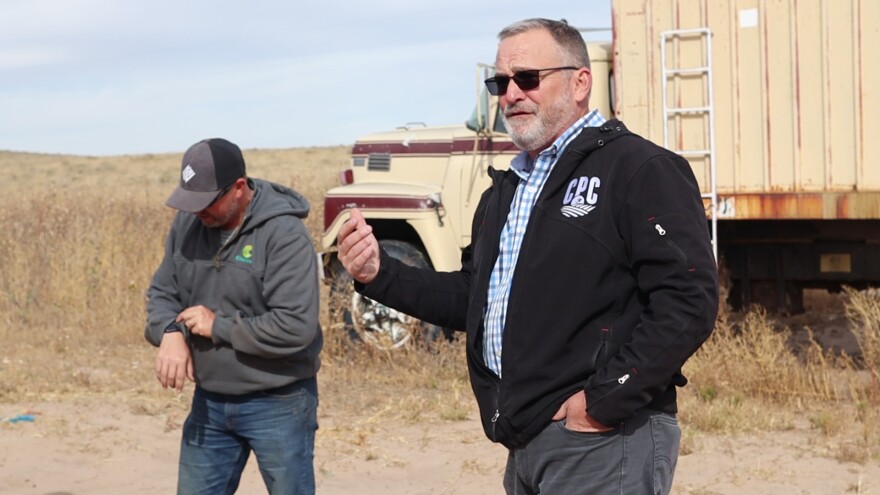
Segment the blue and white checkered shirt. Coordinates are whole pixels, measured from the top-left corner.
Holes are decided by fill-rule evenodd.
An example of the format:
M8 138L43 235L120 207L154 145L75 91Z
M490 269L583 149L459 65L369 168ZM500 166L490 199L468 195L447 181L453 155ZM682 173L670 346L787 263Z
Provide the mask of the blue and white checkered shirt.
M500 377L501 371L502 337L505 325L508 302L513 275L523 238L535 203L542 190L551 171L566 147L586 127L598 127L604 123L605 119L596 109L573 124L549 147L539 153L534 161L524 151L515 157L509 166L520 178L506 222L501 233L499 255L490 277L487 303L484 309L484 360L488 367Z

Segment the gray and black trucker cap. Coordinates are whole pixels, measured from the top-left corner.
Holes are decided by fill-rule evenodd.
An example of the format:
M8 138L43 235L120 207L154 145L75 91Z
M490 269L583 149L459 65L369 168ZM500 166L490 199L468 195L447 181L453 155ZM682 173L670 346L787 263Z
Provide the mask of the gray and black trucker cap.
M209 206L217 197L219 193L246 174L245 162L238 146L224 139L213 138L200 141L192 146L184 153L181 166L180 183L164 203L169 207L188 212L198 212Z

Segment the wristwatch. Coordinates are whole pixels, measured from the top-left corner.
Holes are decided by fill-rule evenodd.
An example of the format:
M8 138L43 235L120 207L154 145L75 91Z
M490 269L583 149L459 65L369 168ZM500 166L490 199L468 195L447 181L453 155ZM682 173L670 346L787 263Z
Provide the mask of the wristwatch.
M177 322L174 322L170 324L165 328L163 333L165 334L178 332L182 332L182 330Z

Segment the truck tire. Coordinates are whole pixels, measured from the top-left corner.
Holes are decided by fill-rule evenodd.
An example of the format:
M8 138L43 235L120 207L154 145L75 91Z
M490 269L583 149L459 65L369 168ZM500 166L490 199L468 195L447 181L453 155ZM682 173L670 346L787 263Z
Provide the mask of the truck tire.
M331 318L341 320L343 329L353 341L370 345L378 349L387 350L399 348L411 343L420 343L428 347L442 337L448 340L453 340L454 332L435 325L420 321L361 295L354 291L351 277L338 260L334 258L331 263L332 274L331 291ZM431 267L424 254L412 244L396 240L380 240L379 243L388 255L408 265L423 268Z

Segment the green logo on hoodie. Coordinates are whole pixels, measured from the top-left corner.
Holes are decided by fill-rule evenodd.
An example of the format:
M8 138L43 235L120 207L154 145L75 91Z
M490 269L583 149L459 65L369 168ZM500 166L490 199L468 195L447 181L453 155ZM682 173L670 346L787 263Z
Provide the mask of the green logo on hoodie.
M242 250L240 255L236 255L235 260L245 263L249 264L253 263L252 257L253 245L245 245Z

